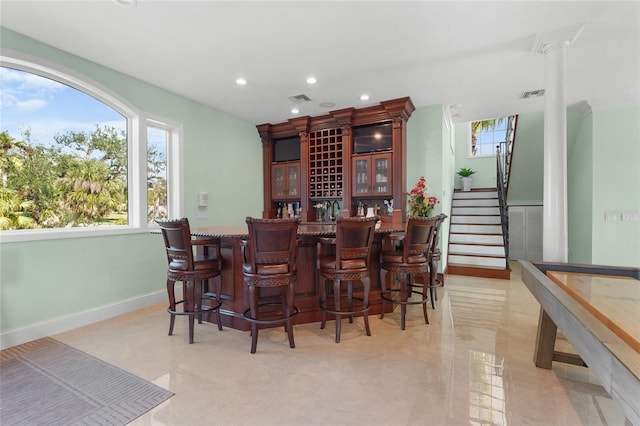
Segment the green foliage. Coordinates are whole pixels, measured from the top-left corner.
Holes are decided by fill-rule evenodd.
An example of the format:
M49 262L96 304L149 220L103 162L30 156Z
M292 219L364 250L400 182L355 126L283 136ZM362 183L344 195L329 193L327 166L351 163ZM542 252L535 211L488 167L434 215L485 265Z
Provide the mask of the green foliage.
M474 174L476 172L469 168L460 168L460 169L457 173L459 176L464 177L468 177Z
M0 229L56 228L95 224L105 222L127 223L127 141L125 133L109 126L97 127L92 133L68 131L55 137L52 146L37 145L31 142L29 130L23 133L24 140L17 141L5 131L0 134ZM154 161L161 165L162 155L154 152Z

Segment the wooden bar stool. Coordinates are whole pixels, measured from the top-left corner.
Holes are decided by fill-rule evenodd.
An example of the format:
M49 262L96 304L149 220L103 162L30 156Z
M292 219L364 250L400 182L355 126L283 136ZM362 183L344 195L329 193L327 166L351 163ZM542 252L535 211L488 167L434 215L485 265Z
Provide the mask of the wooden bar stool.
M404 236L386 236L383 246L387 248L382 251L380 276L382 307L380 318L384 318L385 306L387 301L401 305L401 329L405 331L406 319L406 309L408 304L422 304L425 323L429 324L426 304L429 300L429 295L431 275L428 258L433 240L433 235L438 219L434 217L418 217L408 216ZM421 299L412 301L408 300L412 293L421 294ZM422 285L415 283L413 278L419 275L422 279ZM401 240L402 244L390 244L393 238ZM386 282L390 271L393 278L391 283ZM415 291L414 288L419 286L423 287L421 292ZM393 293L399 293L399 297L393 297ZM393 288L396 281L400 287Z
M165 245L168 263L167 282L167 289L169 304L167 311L170 315L169 335L173 334L175 315L188 315L189 323L189 344L193 343L194 337L194 318L198 316L198 322L202 323L202 314L207 314L209 319L210 313L216 311L218 328L222 330L220 308L222 304L221 297L221 267L222 259L220 249L220 239L215 238L201 239L192 239L189 223L187 218L171 220L155 219L161 230ZM183 282L183 293L182 300L176 300L175 289L175 282ZM209 293L208 280L214 279L215 291ZM197 247L202 248L203 253L193 253ZM183 304L183 311L177 311L177 304ZM209 305L202 302L212 303Z
M336 227L336 238L320 238L318 242L318 269L320 277L325 279L320 284L320 307L322 311L321 329L325 329L327 313L334 314L336 319L336 330L335 339L336 343L340 343L341 325L341 317L347 315L352 323L354 314L363 314L366 334L371 335L368 318L370 285L369 270L371 259L371 250L376 222L380 219L378 215L370 218L356 218L338 217ZM363 286L361 298L353 295L353 281L360 281ZM332 297L327 296L327 287L333 282ZM347 283L346 295L342 293L341 285L345 280ZM354 307L354 300L360 301L362 306ZM347 304L346 310L341 304L341 300L346 300Z
M248 227L249 239L242 242L244 284L248 287L250 308L244 312L245 319L251 323L251 353L256 353L259 325L283 324L287 333L290 347L295 348L293 329L293 318L298 314L298 308L294 306L294 288L297 278L297 267L296 263L298 250L297 232L300 218L282 219L259 219L247 217L246 222ZM280 289L281 302L267 302L259 303L259 289ZM281 306L281 312L270 312L266 315L262 315L261 308L267 306Z

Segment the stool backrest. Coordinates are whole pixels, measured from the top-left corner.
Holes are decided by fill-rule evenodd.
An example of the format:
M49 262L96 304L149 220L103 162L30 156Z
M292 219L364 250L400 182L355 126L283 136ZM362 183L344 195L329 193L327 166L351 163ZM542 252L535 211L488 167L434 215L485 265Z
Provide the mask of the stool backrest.
M447 217L447 215L445 214L440 214L434 217L437 219L437 220L433 235L433 237L431 245L431 254L436 253L439 249L438 247L439 243L440 229L441 225Z
M414 259L424 257L424 261L426 262L428 254L432 248L433 239L438 221L438 217L420 217L408 216L406 226L403 250L403 263L408 263L410 257Z
M170 270L191 271L194 269L194 261L193 250L191 242L191 236L189 223L187 218L169 220L157 219L154 221L160 226L164 240Z
M375 229L376 222L380 219L379 216L360 218L339 216L337 219L336 230L336 269L347 269L346 265L355 261L361 262L364 261L365 267L368 267L371 257L371 250Z
M291 273L296 271L297 247L298 249L297 234L300 218L280 219L260 219L247 217L246 222L248 227L249 239L245 253L244 264L253 274L264 272Z

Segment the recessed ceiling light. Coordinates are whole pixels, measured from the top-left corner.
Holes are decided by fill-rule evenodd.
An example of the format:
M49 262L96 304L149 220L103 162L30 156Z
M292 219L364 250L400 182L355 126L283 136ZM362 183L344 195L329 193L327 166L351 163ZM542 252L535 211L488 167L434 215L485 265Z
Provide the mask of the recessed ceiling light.
M243 78L239 78L235 80L238 85L245 85L247 84L247 80Z
M137 1L135 0L113 0L115 3L121 6L128 7L132 7L137 5Z
M326 101L324 102L319 103L319 106L325 108L331 108L337 105L334 102Z
M361 100L365 101L370 99L369 95L365 94L364 94L360 96L360 100Z
M298 114L299 112L300 111L296 108L292 108L294 109L291 109L291 113L294 114Z
M318 81L317 80L315 77L311 76L307 78L306 81L309 84L314 84Z

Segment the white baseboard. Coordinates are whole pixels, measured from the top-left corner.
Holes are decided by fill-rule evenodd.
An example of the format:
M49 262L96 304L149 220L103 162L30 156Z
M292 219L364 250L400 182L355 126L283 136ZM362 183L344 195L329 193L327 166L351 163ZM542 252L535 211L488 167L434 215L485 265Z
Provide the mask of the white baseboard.
M149 294L140 296L84 311L44 321L15 329L0 332L0 349L4 349L48 336L50 336L120 315L166 301L166 291L159 291Z

